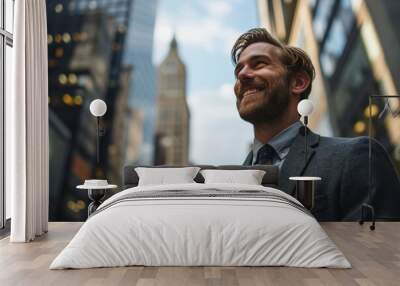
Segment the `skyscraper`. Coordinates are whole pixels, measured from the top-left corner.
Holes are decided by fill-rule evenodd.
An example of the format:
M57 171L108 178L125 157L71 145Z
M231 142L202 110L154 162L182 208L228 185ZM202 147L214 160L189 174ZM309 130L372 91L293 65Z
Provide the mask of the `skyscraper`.
M310 97L316 104L316 114L312 114L311 118L314 129L329 124L334 135L349 137L368 134L368 123L370 115L368 111L370 95L398 95L400 87L399 49L400 45L399 19L397 15L400 11L400 2L388 0L379 1L365 0L258 0L261 21L263 26L267 27L278 37L290 45L299 46L306 50L310 56L316 68L317 76L314 82L313 91ZM375 120L384 109L386 105L384 100L380 100L373 105L374 135L392 154L400 154L400 116L394 117L387 113L384 120ZM400 103L398 99L390 101L391 109L399 109ZM400 165L400 156L394 156L395 161Z
M133 67L131 75L129 97L129 105L142 114L143 123L141 127L142 129L143 139L140 145L135 145L139 149L133 152L138 152L139 156L135 162L127 161L126 164L151 164L153 161L153 143L155 115L155 73L152 61L153 45L153 37L157 4L158 0L134 0L131 4L131 16L126 40L125 53L123 61L125 65L129 65ZM135 134L127 134L128 139ZM131 153L133 147L127 146Z
M158 71L158 87L157 110L156 139L156 149L155 164L182 165L188 164L189 142L189 123L190 115L188 105L186 99L186 68L178 53L177 41L174 36L171 42L169 52L167 56L160 65Z
M85 217L87 211L83 208L70 208L72 202L81 201L86 202L86 194L73 192L76 185L81 184L83 180L95 176L96 164L95 160L96 152L95 148L96 132L95 120L89 112L90 101L96 98L105 98L109 73L107 67L111 57L111 46L102 46L98 43L107 42L113 37L112 23L100 12L95 13L74 15L69 13L54 15L48 13L49 26L48 31L49 47L49 92L50 150L54 150L50 155L50 172L50 220L79 220ZM48 6L49 10L53 6Z
M113 143L112 128L108 128L100 146L100 165L96 161L96 121L89 111L89 103L96 98L100 98L106 101L108 109L103 122L105 126L112 126L114 115L114 104L118 96L124 93L119 90L128 85L127 80L119 80L123 73L121 62L129 15L130 1L126 0L112 1L93 1L79 0L73 1L56 0L47 2L49 66L49 94L50 148L51 152L50 157L50 173L50 216L51 220L83 220L87 214L85 206L87 199L87 194L83 192L77 192L73 189L86 179L106 176L115 165L108 163L108 147Z
M112 129L112 137L108 149L108 156L109 166L106 178L115 184L122 185L122 171L125 163L126 153L126 137L127 133L126 130L130 128L130 109L128 106L129 88L130 76L132 71L132 67L124 67L121 72L120 76L119 93L114 104L114 114Z

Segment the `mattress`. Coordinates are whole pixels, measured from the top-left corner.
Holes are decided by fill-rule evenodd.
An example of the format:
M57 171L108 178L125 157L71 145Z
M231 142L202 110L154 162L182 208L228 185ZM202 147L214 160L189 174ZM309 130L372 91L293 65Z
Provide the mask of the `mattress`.
M226 184L194 184L140 186L124 190L105 201L98 209L82 226L75 236L50 265L50 269L109 267L137 265L152 266L277 266L351 268L350 264L343 254L325 232L316 220L296 199L277 189L254 185Z

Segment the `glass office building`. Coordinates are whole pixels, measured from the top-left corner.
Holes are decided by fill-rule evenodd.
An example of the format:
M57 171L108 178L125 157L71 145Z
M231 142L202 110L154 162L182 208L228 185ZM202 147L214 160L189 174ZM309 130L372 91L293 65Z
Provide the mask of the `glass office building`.
M349 137L368 135L369 111L369 95L398 95L400 71L399 65L400 61L398 50L400 43L399 21L397 14L400 10L400 2L387 0L379 1L367 0L363 1L345 0L306 0L279 1L258 0L262 25L268 28L283 41L291 45L300 46L308 52L316 68L317 74L314 84L316 89L310 97L317 103L315 115L313 113L313 127L319 131L317 126L324 125L328 122L331 129L331 135ZM395 156L400 150L400 118L386 112L382 118L378 118L387 105L391 106L392 111L399 108L399 100L395 99L388 102L381 100L374 102L372 106L373 128L373 136L380 141L393 156L394 162L399 163L400 156Z
M130 28L127 35L125 50L126 50L123 61L125 65L129 65L133 67L130 80L129 105L139 112L143 114L143 121L141 131L142 134L129 134L128 137L143 137L142 142L135 158L131 158L132 162L125 162L130 164L134 163L149 164L153 164L155 121L156 91L155 68L152 63L153 43L153 38L157 4L158 0L134 0L132 3L132 13L129 24Z
M96 119L89 113L89 106L92 100L99 98L104 100L107 104L107 112L102 119L103 126L112 126L115 116L114 105L120 93L120 88L122 69L122 60L125 37L129 22L130 1L126 0L111 1L87 1L83 0L71 1L53 0L47 2L48 44L49 70L49 120L50 152L50 220L59 220L68 221L85 219L87 215L86 208L88 202L87 193L75 191L75 187L80 184L86 179L107 177L111 165L108 160L108 148L112 141L112 128L108 128L100 143L100 163L96 159Z

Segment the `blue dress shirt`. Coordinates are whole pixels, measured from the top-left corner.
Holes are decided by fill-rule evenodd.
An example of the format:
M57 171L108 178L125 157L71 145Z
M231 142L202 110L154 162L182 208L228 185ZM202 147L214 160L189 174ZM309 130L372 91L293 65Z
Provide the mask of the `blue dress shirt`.
M288 153L289 153L290 147L295 139L299 132L299 129L304 125L299 121L298 121L293 124L276 135L267 143L273 147L276 152L272 160L272 165L278 166L280 169ZM259 141L255 138L254 138L252 150L253 154L252 165L254 165L256 160L258 151L264 144Z

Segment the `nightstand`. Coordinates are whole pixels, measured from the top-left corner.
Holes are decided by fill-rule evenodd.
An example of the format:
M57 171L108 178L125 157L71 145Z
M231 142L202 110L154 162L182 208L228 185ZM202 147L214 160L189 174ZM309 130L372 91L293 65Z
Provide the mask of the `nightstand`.
M314 206L314 199L315 185L316 181L320 181L322 179L319 177L314 177L301 176L297 177L291 177L288 179L296 182L296 189L295 198L301 202L307 210L312 210Z
M92 202L89 204L88 209L88 218L93 212L97 211L96 210L100 205L102 203L106 193L109 189L112 189L117 188L117 185L110 185L110 184L98 186L90 184L85 184L77 186L76 188L79 189L84 189L88 191L88 196L89 198Z

